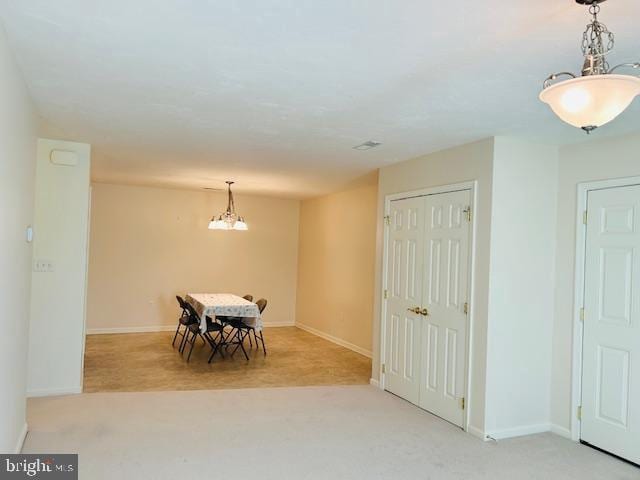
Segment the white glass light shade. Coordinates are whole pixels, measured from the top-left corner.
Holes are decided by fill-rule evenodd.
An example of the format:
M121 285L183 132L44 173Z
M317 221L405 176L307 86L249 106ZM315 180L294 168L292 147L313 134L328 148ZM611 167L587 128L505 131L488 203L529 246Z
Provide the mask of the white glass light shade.
M219 218L218 219L212 218L212 219L209 224L208 228L212 230L225 230L229 229L229 228L226 222Z
M241 217L235 222L234 227L234 229L237 230L245 231L248 230L248 227L246 223L242 217Z
M540 100L548 104L557 116L567 123L579 128L599 127L611 121L626 109L636 96L640 94L640 78L627 75L604 74L585 76L560 82L545 89L540 93Z

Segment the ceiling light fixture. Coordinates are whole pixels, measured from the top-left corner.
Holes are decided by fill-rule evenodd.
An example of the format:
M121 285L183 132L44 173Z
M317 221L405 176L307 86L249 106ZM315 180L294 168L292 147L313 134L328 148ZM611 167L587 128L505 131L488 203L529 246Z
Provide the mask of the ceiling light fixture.
M226 211L217 218L214 216L209 223L208 229L215 230L236 230L245 231L249 229L243 217L236 215L233 194L231 190L231 185L235 183L232 181L226 181L228 188L228 203Z
M640 69L640 63L626 63L610 68L605 56L614 48L614 34L608 30L606 26L598 21L600 4L607 0L575 0L582 5L588 5L592 20L587 26L583 35L582 46L584 62L580 77L569 72L562 72L551 75L546 79L539 97L541 101L547 103L556 115L564 121L589 133L599 127L613 120L626 109L640 92L640 78L631 75L613 74L616 70L624 68ZM554 84L553 81L565 75L572 78Z
M358 150L368 150L377 147L381 145L381 142L378 142L370 140L359 145L352 147L353 149Z

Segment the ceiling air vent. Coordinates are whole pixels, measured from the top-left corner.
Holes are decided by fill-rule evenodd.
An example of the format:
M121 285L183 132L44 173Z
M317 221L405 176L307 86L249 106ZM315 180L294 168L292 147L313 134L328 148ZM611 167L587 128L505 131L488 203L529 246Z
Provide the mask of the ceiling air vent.
M374 148L375 148L381 145L381 142L378 142L370 140L363 143L359 145L352 147L353 149L360 150L368 150Z

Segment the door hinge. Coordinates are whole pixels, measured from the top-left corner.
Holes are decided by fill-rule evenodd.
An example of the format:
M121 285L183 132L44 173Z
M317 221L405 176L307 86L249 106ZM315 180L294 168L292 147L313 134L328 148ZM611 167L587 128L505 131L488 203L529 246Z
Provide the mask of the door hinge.
M463 310L465 315L468 315L469 306L467 302L466 301L463 307Z
M585 310L583 306L581 309L580 307L580 320L583 321L584 321L585 317Z
M471 222L472 218L472 211L470 206L467 206L463 212L465 213L466 217L468 222Z
M385 225L389 226L390 224L390 215L385 215L383 218Z
M384 363L381 366L381 371L384 375L386 372L386 367Z
M383 295L384 299L388 299L388 291L386 288L383 293Z
M577 414L577 419L580 420L582 419L582 406L578 406L576 416Z
M583 224L585 225L587 224L588 214L587 210L586 209L583 213Z
M460 407L463 411L465 408L465 398L463 397L461 398L460 399Z

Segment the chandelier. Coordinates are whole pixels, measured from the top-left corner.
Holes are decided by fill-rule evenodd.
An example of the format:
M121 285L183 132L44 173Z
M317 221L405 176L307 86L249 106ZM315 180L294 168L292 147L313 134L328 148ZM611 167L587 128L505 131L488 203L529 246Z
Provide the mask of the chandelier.
M562 72L551 75L544 81L543 89L539 97L541 101L548 104L555 114L568 124L582 129L588 133L613 120L626 109L640 92L640 78L631 75L615 74L617 70L625 68L640 69L640 63L626 63L610 68L606 58L614 46L614 34L608 30L606 26L598 20L600 4L607 0L575 0L582 5L588 5L592 20L587 26L583 35L582 46L584 62L580 77L569 72ZM566 80L554 83L559 77L571 77Z
M237 215L235 211L235 207L233 195L231 191L231 185L235 182L231 181L226 181L228 188L228 202L226 211L217 218L214 215L208 225L208 229L215 230L240 230L244 231L249 229L243 217Z

